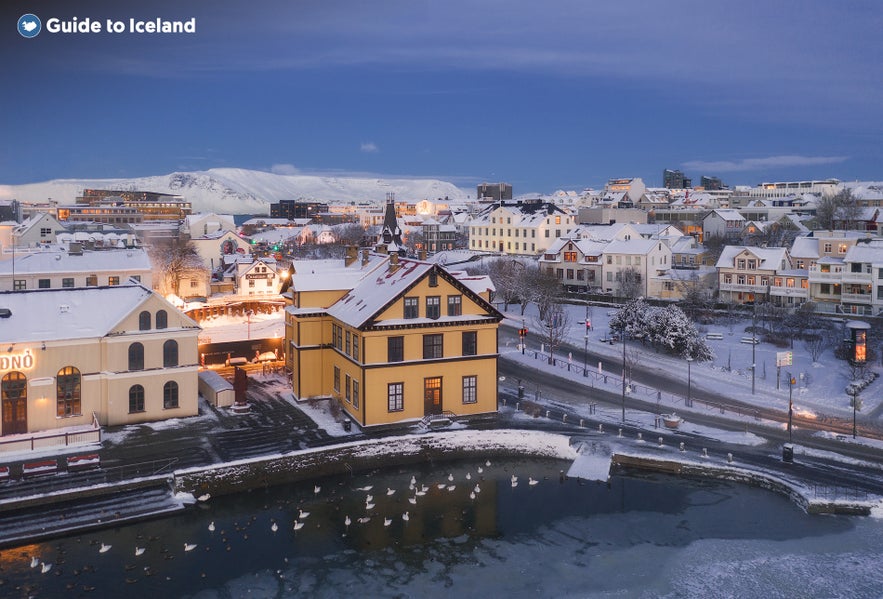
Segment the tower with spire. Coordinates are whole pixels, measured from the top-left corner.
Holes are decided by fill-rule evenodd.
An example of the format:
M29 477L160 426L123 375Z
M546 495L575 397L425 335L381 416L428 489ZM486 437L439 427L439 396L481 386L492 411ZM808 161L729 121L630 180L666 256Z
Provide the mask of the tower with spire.
M386 246L387 250L390 254L397 253L401 256L405 256L406 252L401 236L401 231L396 217L395 206L395 194L392 192L387 193L385 216L381 232L382 244Z

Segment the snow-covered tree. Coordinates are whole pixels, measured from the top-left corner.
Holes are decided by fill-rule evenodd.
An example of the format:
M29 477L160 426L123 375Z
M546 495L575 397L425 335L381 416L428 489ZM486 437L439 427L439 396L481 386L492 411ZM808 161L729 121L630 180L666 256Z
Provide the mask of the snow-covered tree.
M623 305L614 315L609 322L609 326L612 332L624 333L633 338L642 338L646 332L647 328L646 318L648 317L651 308L642 297L638 297Z
M641 297L623 306L610 320L610 327L612 331L624 332L633 338L637 338L669 353L698 361L707 361L713 359L714 353L699 333L694 324L679 307L672 305L660 308L649 306Z

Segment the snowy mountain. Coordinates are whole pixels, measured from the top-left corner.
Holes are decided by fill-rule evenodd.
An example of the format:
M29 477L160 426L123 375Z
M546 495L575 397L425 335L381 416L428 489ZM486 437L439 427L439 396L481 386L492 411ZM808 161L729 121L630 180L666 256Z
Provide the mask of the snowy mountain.
M398 200L413 201L446 197L453 199L466 199L466 192L450 183L434 179L386 179L273 174L269 172L230 168L219 168L204 171L171 173L167 175L127 179L101 179L85 180L63 179L23 185L0 185L0 200L17 199L24 203L46 202L49 198L60 204L73 204L84 188L150 191L180 195L191 202L194 212L214 212L232 214L269 214L269 204L286 199L302 199L333 203L384 201L388 192L394 192Z

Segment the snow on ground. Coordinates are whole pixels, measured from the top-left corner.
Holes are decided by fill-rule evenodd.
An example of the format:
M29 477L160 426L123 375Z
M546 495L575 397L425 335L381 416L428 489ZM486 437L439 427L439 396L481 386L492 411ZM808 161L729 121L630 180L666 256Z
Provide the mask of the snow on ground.
M823 413L846 418L852 415L851 398L844 392L849 380L848 368L843 362L835 359L831 348L824 352L816 365L800 342L796 342L794 348L779 348L767 343L759 343L754 348L757 367L754 396L751 392L752 345L740 342L751 322L745 319L732 325L714 324L701 327L702 333L722 333L723 340L707 340L717 356L709 363L694 363L689 367L693 400L701 401L703 391L713 390L750 404L787 410L788 402L787 370L798 380L792 391L795 410L805 413ZM621 361L622 345L610 345L600 340L609 337L609 321L617 307L589 306L589 316L593 329L587 332L589 350ZM661 373L672 374L686 381L688 377L688 364L685 360L659 353L650 348L644 348L637 342L627 342L627 354L638 352L641 363ZM523 317L518 306L510 306L504 323L517 328L526 325L529 330L527 341L528 354L541 349L536 305L530 304ZM571 326L566 342L577 348L584 348L586 329L582 323L587 315L585 306L565 305ZM882 379L878 379L860 395L862 413L866 414L879 407L883 399L880 389ZM782 369L780 385L776 390L776 352L793 351L793 366ZM582 350L572 352L572 364L581 367L583 361ZM514 346L500 346L501 353L515 350ZM558 352L555 357L567 360L567 354Z
M230 316L226 315L209 318L199 323L203 330L199 339L209 338L212 343L236 341L251 339L280 338L285 336L284 323L284 312L280 310L270 314L255 313L250 318L250 326L246 316Z

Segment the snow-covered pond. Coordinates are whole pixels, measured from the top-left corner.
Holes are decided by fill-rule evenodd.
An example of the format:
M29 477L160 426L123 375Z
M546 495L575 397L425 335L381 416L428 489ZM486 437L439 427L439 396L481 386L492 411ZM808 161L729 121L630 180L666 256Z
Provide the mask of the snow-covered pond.
M698 482L657 476L612 478L610 485L559 479L567 461L526 459L490 462L478 461L404 467L211 499L182 515L3 551L0 594L11 596L74 596L93 589L95 596L240 597L338 596L342 595L436 597L548 596L711 597L878 596L883 585L881 536L883 523L871 518L807 516L786 498L762 490L721 482Z

